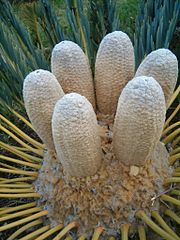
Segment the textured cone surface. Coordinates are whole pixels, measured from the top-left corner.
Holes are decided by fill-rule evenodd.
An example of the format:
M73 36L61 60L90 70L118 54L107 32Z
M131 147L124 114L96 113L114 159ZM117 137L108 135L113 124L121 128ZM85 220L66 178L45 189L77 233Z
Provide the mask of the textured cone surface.
M90 101L94 108L95 108L95 98L93 82L92 73L86 56L82 50L78 45L73 42L69 41L63 41L56 45L55 46L52 52L51 64L51 68L53 73L56 77L63 89L65 93L77 92L78 93L84 96Z
M164 92L166 102L166 106L167 105L173 93L174 89L176 85L178 74L178 62L176 57L170 50L166 49L158 49L158 50L151 52L142 62L138 68L135 77L142 76L148 76L152 77L157 81L158 81L162 88Z
M97 55L95 66L95 84L97 104L99 111L104 114L115 114L119 97L122 90L128 81L132 79L134 75L134 50L131 42L128 36L124 33L120 31L115 31L105 36L100 44Z
M50 149L54 149L54 146L52 136L51 120L55 104L64 94L64 93L60 85L54 75L48 71L40 69L32 72L25 78L23 88L23 96L26 110L31 122L37 133L42 140Z
M165 113L166 111L164 94L161 87L156 80L151 77L141 76L143 77L137 77L130 81L123 90L119 98L116 116L115 116L113 144L115 154L119 161L127 165L143 165L154 149L156 145L160 138L162 131L165 118Z
M98 134L98 127L95 113L92 106L88 100L84 97L75 93L71 93L66 95L58 101L55 107L52 120L52 125L54 142L58 157L67 173L72 176L79 177L87 176L95 174L99 167L101 162L101 147L100 138Z

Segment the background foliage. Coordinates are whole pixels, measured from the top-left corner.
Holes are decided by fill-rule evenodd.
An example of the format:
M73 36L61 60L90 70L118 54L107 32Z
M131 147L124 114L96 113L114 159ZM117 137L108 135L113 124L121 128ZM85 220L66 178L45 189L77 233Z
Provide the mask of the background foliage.
M22 86L25 76L31 71L38 68L49 69L50 54L52 49L55 44L65 39L71 40L79 44L88 57L93 71L94 67L95 58L99 43L106 34L115 30L121 30L126 32L134 43L136 62L136 68L145 56L150 52L157 48L164 47L169 47L178 22L180 9L180 4L179 0L115 0L42 0L30 1L26 0L18 1L9 1L14 4L11 6L6 0L0 0L0 81L2 90L0 93L0 103L3 114L8 115L11 108L17 109L25 115L22 96ZM170 45L177 56L179 56L179 50L177 42L180 33L176 30L175 41Z

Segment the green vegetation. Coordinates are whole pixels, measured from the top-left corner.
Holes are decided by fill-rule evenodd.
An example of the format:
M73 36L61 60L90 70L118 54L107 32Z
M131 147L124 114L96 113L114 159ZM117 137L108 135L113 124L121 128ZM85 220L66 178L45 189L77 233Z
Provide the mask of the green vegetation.
M168 47L174 32L179 12L179 7L178 0L172 1L168 0L144 1L139 5L140 0L119 0L115 1L109 0L62 0L14 1L13 8L9 5L7 1L0 0L1 7L0 11L1 15L1 21L0 26L1 30L0 43L2 47L0 51L1 55L0 59L1 69L0 73L1 77L1 87L3 90L0 95L3 112L7 115L7 108L13 106L18 109L21 109L24 113L24 108L22 102L22 85L24 77L31 71L37 68L41 68L48 69L51 50L55 44L65 39L71 40L79 44L89 58L90 65L94 71L94 63L97 49L102 38L108 33L115 30L120 30L124 31L130 36L133 42L133 35L135 34L134 38L136 61L136 66L138 66L142 59L151 51L160 47ZM161 26L157 29L152 26L155 24ZM178 50L176 44L173 44L173 49ZM17 12L17 16L13 13ZM170 25L167 24L170 20Z
M24 109L22 101L22 86L24 78L28 72L38 68L42 68L47 69L49 68L47 60L45 58L43 53L40 48L35 47L31 37L27 30L21 21L17 18L12 9L10 5L6 2L0 1L1 5L0 10L0 47L0 67L1 65L0 74L1 88L0 95L0 99L1 113L4 113L5 115L9 114L9 109L12 108L21 110Z
M117 6L119 15L121 30L125 32L133 39L133 37L135 29L135 21L138 9L138 5L140 1L141 0L117 0ZM67 0L51 0L51 2L53 5L57 14L58 18L63 26L68 29L68 24L66 18L65 9L66 11L66 6L65 1ZM84 5L88 5L88 1L86 0ZM95 1L98 2L103 2L101 1Z
M121 30L129 35L132 40L133 41L135 29L135 23L138 10L138 8L140 0L120 0L118 1L119 5L119 14Z
M117 6L114 0L66 0L38 0L34 1L28 0L8 0L13 3L13 7L5 0L0 0L0 83L1 87L0 96L0 125L1 129L0 136L1 162L0 160L1 176L0 181L1 187L0 212L1 218L0 239L5 240L12 234L16 240L26 236L26 239L34 239L39 234L41 239L43 232L48 233L49 239L72 239L76 233L71 230L77 227L76 222L71 222L65 227L60 224L48 232L49 226L45 226L46 220L42 223L41 217L47 215L48 211L36 207L35 199L40 196L33 191L32 182L37 178L38 172L41 167L44 148L33 129L32 125L27 121L22 96L22 86L25 76L30 72L38 68L50 69L50 53L53 46L58 42L64 39L69 39L78 43L88 55L93 69L98 44L105 34L116 29L124 30L134 41L134 32L135 38L135 51L140 53L137 57L138 64L148 52L153 50L152 46L147 52L148 37L144 38L143 31L147 34L147 29L158 38L154 38L154 48L170 45L176 55L180 56L178 43L180 35L177 27L174 39L171 43L172 36L176 24L175 20L179 14L180 2L176 7L176 14L170 7L178 0L144 0L140 2L147 7L147 3L172 4L166 9L171 9L169 17L172 29L158 14L163 13L163 6L158 6L158 11L154 11L156 16L150 13L150 22L146 12L140 12L138 5L141 0L117 0ZM179 86L173 96L169 108L162 139L173 149L169 161L176 168L172 176L166 180L168 190L162 195L154 196L152 204L160 197L163 203L160 215L154 214L146 214L142 211L138 211L136 215L139 219L138 233L129 239L145 239L147 234L147 238L160 239L166 235L166 239L174 239L175 231L177 235L179 219L176 205L180 204L178 198L180 192L176 188L179 178L180 169L178 163L180 151L179 144L179 119L177 118L179 107L176 100L180 90ZM153 23L156 18L156 24L162 27L164 38L147 26ZM107 235L100 236L105 229L99 226L94 232L93 239L105 239ZM123 239L128 239L131 234L129 230L129 224L125 224L121 228ZM139 24L135 25L135 20L138 15ZM72 3L78 3L73 8ZM139 46L144 46L142 52ZM163 45L165 40L168 45ZM166 29L162 25L166 23ZM86 239L82 235L80 239ZM168 223L169 227L162 222ZM157 237L160 233L161 237Z
M159 48L169 48L170 43L172 39L180 14L180 4L179 0L175 0L173 1L169 0L165 0L147 1L142 0L139 9L136 22L136 26L134 39L135 43L134 45L135 51L136 68L137 68L145 56L152 51Z

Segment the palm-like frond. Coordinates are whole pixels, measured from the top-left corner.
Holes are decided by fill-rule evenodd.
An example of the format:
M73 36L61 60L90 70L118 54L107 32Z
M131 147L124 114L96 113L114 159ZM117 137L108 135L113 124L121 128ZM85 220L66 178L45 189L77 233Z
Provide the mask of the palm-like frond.
M56 14L49 1L47 0L40 0L36 5L36 9L35 9L38 20L39 23L46 36L48 42L50 47L53 48L55 44L56 44L65 39L65 36L63 30L58 21Z
M108 33L113 32L111 31L119 30L120 26L118 15L117 6L117 1L100 0L95 2L94 0L90 0L89 2L90 8L89 15L91 28L92 38L96 44L98 46L103 37ZM98 19L99 21L96 20Z
M139 12L136 21L136 25L134 39L135 48L136 68L138 67L142 60L147 54L156 49L161 48L168 48L170 43L177 24L178 19L180 15L180 2L177 0L172 1L170 0L160 0L146 1L142 0L140 4Z
M29 72L38 68L49 69L48 64L41 50L35 47L32 42L30 35L26 29L19 20L14 14L13 10L10 4L6 1L1 0L0 3L0 67L0 84L1 82L0 104L4 106L1 108L5 111L7 110L6 105L10 107L15 103L21 108L23 108L22 99L22 87L23 81L25 77Z
M90 27L87 16L84 9L82 0L67 0L67 8L66 13L69 24L70 25L72 34L70 35L70 39L78 44L82 48L89 59L91 64L91 59L92 45L91 40Z
M120 29L120 25L119 21L117 5L117 1L99 0L98 1L90 0L89 3L89 11L88 15L90 24L90 28L91 36L93 51L91 54L93 57L93 62L95 61L96 53L99 45L103 37L107 34L113 31L118 30Z
M14 12L11 6L7 1L1 0L0 2L1 6L0 11L1 20L9 29L13 35L16 35L18 41L17 41L23 52L25 56L30 57L33 59L32 64L37 66L42 67L46 66L47 68L47 63L45 60L43 55L39 49L38 49L33 45L31 37L26 29L22 23L14 13Z
M98 0L99 1L90 0L87 5L87 9L84 9L82 0L67 0L67 9L66 11L69 24L71 28L72 34L68 37L75 42L79 44L84 51L88 57L93 71L94 65L97 49L102 39L106 34L115 30L119 30L119 20L116 7L116 1Z
M41 48L43 47L42 42L40 34L39 24L38 21L38 17L36 13L36 7L37 3L36 1L30 2L25 2L21 1L16 3L15 7L14 7L21 19L26 26L28 30L29 31L34 44L35 45L40 47Z

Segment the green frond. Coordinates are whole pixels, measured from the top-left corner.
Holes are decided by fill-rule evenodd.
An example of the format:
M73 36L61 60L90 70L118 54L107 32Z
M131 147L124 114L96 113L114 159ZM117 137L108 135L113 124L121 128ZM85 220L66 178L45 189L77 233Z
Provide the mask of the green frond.
M72 37L71 35L72 41L76 42L84 51L89 58L90 56L90 52L89 52L91 48L90 35L90 27L88 21L88 19L85 13L82 0L67 0L67 6L66 13L69 24L71 28L72 33Z
M102 39L106 34L119 29L119 21L116 1L100 0L97 1L91 0L89 2L87 5L87 9L84 9L82 0L67 0L67 8L66 13L69 24L70 25L72 34L68 37L73 41L77 43L84 51L88 57L91 67L94 72L94 67L95 59L98 47Z
M62 28L57 18L56 14L49 1L47 0L40 0L36 5L35 10L39 25L40 25L45 35L49 45L51 49L55 46L54 45L65 39L65 36Z
M26 26L28 30L29 31L33 41L34 45L38 46L41 48L43 47L41 38L40 33L40 29L38 21L38 17L36 13L36 8L37 2L35 1L31 2L29 2L23 3L25 2L20 2L15 5L15 9L23 22Z
M31 39L30 35L26 29L15 15L11 6L7 1L1 0L0 3L0 67L0 81L1 87L0 100L0 104L3 110L8 118L9 114L8 107L13 107L13 105L20 109L25 113L24 107L22 103L22 89L23 81L25 77L29 72L38 68L49 69L48 64L41 50L34 46Z
M105 35L113 31L121 29L120 28L120 26L118 14L117 1L99 0L98 1L90 0L89 2L89 6L88 17L90 25L90 35L92 43L93 52L91 52L91 55L93 63L94 64L95 59L97 50L102 39Z
M173 0L175 1L167 0L163 0L147 1L141 0L139 8L139 12L137 16L135 29L134 40L136 67L137 68L145 56L152 51L159 48L168 48L170 43L177 24L178 19L180 15L180 5L179 0Z
M15 40L22 50L22 51L26 57L30 60L31 60L30 64L32 64L31 66L42 68L47 68L48 66L46 61L40 49L38 49L34 46L32 42L31 37L26 29L22 23L15 14L12 7L7 1L1 0L0 3L0 13L2 22L6 25L13 36L17 36ZM12 56L15 58L16 56L17 55ZM1 45L4 47L4 44ZM10 42L7 43L10 44Z

